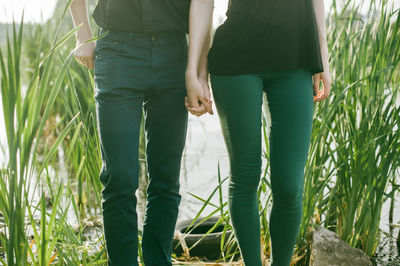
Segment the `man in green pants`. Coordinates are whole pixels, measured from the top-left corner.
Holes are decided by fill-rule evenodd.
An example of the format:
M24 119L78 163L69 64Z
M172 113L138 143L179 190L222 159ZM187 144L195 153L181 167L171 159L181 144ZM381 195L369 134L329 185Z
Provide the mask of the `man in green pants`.
M179 177L182 153L184 148L187 126L187 112L183 101L186 95L185 82L185 74L188 47L186 39L190 0L99 0L93 15L96 22L100 27L100 34L110 32L95 44L85 42L93 37L88 20L86 0L74 0L70 7L75 26L82 25L76 35L77 41L76 58L87 67L95 69L95 96L102 157L103 162L100 179L104 187L102 191L102 201L105 237L109 265L138 265L137 259L138 249L136 201L135 192L138 186L138 174L139 170L138 155L139 131L143 108L145 113L145 126L147 142L147 158L149 178L149 185L147 189L147 202L142 241L143 255L145 265L171 265L172 240L181 198L179 191Z

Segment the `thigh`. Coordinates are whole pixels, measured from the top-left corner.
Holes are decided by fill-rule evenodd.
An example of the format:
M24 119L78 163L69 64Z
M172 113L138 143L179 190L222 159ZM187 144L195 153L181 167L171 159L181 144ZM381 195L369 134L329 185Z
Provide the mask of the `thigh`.
M245 168L251 171L259 172L261 164L261 113L263 86L262 78L257 75L239 75L237 76L212 76L211 78L213 95L218 113L222 130L229 155L231 164L231 172L241 171Z
M158 179L157 184L170 187L178 186L179 182L179 174L182 155L186 139L188 113L184 104L184 99L186 95L186 91L184 87L179 87L175 88L163 89L146 96L144 107L145 113L145 127L147 143L146 151L151 185L156 185L151 181L155 177Z
M188 46L185 34L169 34L159 36L156 42L156 44L152 51L154 78L153 83L156 90L171 90L171 88L182 88L185 92L185 74L187 63Z
M126 32L122 32L110 31L105 37L97 41L95 52L94 67L95 95L110 91L115 88L133 88L137 91L145 91L151 86L154 79L151 67L152 63L152 44L150 38L141 43L134 41L138 38L136 34Z
M310 72L304 69L274 73L265 81L265 87L271 118L270 147L271 172L272 176L285 176L285 178L297 178L303 174L305 164L307 159L312 127L313 107L313 93L312 76ZM285 180L282 182L290 182L290 180Z
M104 186L104 193L114 192L119 193L128 189L131 190L137 187L137 183L138 159L138 154L139 136L142 111L143 95L132 89L124 88L115 88L99 94L95 97L96 101L96 108L103 164L103 172L100 178Z

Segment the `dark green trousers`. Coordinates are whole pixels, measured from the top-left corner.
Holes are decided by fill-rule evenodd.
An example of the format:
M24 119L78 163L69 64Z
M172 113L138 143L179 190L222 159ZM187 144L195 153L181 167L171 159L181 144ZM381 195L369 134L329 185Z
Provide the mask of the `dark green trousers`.
M229 208L234 231L246 266L261 266L260 227L260 221L257 194L261 171L261 136L263 91L266 93L271 117L271 128L269 140L270 148L270 167L273 202L270 218L270 231L272 247L272 257L271 266L289 266L297 237L302 214L302 206L304 169L308 154L311 134L313 111L313 93L312 76L310 72L304 69L297 70L233 76L211 76L213 94L230 160Z
M138 187L139 164L138 159L139 133L143 109L145 116L145 125L147 145L146 149L149 180L147 191L147 202L142 241L142 248L145 265L171 265L172 240L181 198L179 191L179 175L187 128L187 112L184 104L185 90L185 71L187 60L186 34L170 33L147 34L112 32L97 42L95 56L95 96L102 157L103 162L100 177L103 188L101 192L103 199L102 204L106 245L109 265L131 266L138 265L138 232L135 191Z

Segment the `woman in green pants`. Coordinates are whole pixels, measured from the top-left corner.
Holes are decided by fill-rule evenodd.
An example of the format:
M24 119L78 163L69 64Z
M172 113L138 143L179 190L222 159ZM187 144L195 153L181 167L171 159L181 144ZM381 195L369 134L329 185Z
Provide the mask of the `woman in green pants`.
M270 147L270 165L273 202L270 218L270 229L272 252L271 265L286 266L290 264L298 233L302 214L302 208L304 169L308 154L311 133L314 102L320 101L328 97L331 85L325 29L323 0L245 0L230 0L226 21L216 31L210 52L209 38L214 0L192 0L190 18L190 42L188 67L186 73L188 98L185 104L191 113L199 116L207 112L211 112L211 102L207 79L207 63L210 74L213 94L230 160L229 208L234 230L245 265L250 266L261 266L260 227L257 193L261 171L261 116L263 95L265 91L271 116Z

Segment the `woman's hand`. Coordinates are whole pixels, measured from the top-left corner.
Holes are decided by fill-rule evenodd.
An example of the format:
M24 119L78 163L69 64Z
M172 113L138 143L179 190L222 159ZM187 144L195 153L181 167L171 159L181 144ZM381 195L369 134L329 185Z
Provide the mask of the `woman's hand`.
M91 32L84 35L86 36L83 37L77 37L76 47L74 53L74 55L78 62L91 69L95 68L94 67L94 58L96 43L94 42L86 42L89 40L94 37L93 36Z
M200 116L208 112L208 113L213 114L211 96L210 91L207 80L203 78L197 77L197 75L186 75L186 83L187 95L188 95L185 99L185 105L189 112L191 112L193 115Z
M315 74L313 75L313 79L314 87L313 85L314 95L314 102L318 102L323 100L327 98L329 96L332 84L331 74L329 68L329 58L327 50L328 51L327 47L324 47L323 54L325 55L323 60L323 64L324 72ZM322 90L320 90L320 84L322 81Z
M314 86L313 91L314 89L314 102L318 102L328 98L328 97L330 93L332 83L331 78L331 76L329 70L321 73L314 74L313 77L314 82ZM322 90L318 89L320 88L320 83L322 80L322 85L323 89Z

